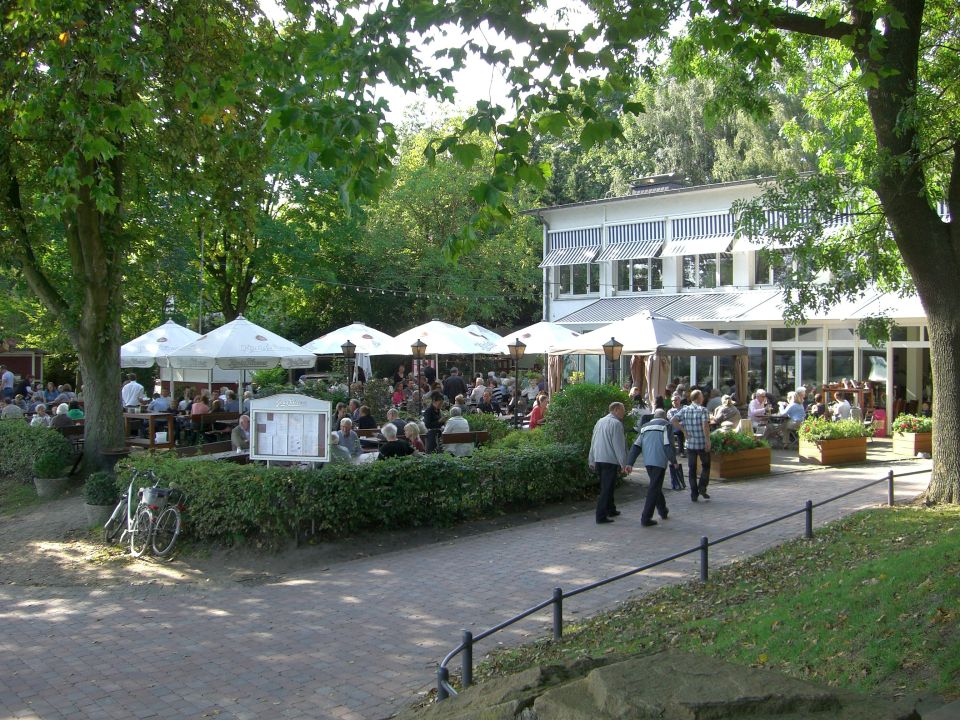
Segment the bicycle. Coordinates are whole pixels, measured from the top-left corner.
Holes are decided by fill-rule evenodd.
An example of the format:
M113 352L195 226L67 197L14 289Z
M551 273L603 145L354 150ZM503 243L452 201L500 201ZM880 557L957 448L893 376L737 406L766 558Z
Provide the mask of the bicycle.
M181 529L181 512L185 503L185 496L179 489L159 488L159 480L152 470L142 471L134 470L127 491L121 498L104 527L104 540L110 544L118 539L121 544L129 538L131 556L140 558L150 548L157 557L165 557L173 550ZM137 492L137 503L135 507L133 489L141 475L154 482L152 486L139 488Z

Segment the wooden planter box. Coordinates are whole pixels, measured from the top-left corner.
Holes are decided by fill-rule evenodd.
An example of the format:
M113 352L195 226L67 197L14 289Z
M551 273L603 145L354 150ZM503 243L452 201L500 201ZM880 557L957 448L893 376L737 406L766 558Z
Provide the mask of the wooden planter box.
M864 462L866 458L866 437L860 438L842 438L812 442L801 439L799 445L799 458L801 462L831 465L859 462Z
M932 453L932 433L895 433L893 436L893 442L892 446L895 454L900 456L915 457L918 452Z
M711 454L711 474L721 478L728 479L757 475L769 474L771 463L771 448L754 448L733 453L717 454Z

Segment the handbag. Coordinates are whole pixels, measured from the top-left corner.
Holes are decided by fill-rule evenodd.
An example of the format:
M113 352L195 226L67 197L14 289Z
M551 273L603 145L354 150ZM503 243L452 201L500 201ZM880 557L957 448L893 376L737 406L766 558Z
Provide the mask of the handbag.
M678 464L674 465L670 465L671 486L673 490L677 491L685 489L687 488L683 473L682 467Z

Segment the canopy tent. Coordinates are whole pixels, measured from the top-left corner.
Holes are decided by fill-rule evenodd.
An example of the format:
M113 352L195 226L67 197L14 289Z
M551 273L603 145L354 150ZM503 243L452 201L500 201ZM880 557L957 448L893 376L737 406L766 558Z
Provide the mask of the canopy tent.
M495 351L504 354L509 354L508 346L518 339L526 345L525 353L537 353L544 354L549 353L554 345L569 344L579 337L578 333L556 323L542 321L504 336L502 340L495 346Z
M312 368L316 361L315 355L299 346L239 316L238 318L168 354L170 366L176 368L212 369L216 367L227 370L252 370L273 368L279 365L285 369Z
M315 339L304 345L303 349L318 355L342 355L342 347L348 340L356 346L356 353L369 355L382 348L391 344L393 340L391 336L359 322L355 322L349 325L337 329Z
M435 319L399 334L389 344L370 353L372 355L410 355L412 345L419 340L426 344L426 353L432 355L456 355L489 354L494 352L492 343L479 334L474 334L458 327Z
M645 356L645 367L632 366L632 375L642 372L646 382L646 394L652 408L654 398L663 393L669 372L668 358L672 356L688 357L694 355L715 356L746 356L748 349L742 344L667 318L652 315L648 310L580 336L572 342L551 348L551 354L603 354L603 345L612 338L623 345L622 354L626 355ZM745 378L741 386L741 373L737 372L737 396L742 403L746 392Z
M155 365L162 367L167 366L167 357L169 353L201 337L199 334L176 323L169 319L166 323L151 330L121 346L120 353L120 366L126 368L149 368Z

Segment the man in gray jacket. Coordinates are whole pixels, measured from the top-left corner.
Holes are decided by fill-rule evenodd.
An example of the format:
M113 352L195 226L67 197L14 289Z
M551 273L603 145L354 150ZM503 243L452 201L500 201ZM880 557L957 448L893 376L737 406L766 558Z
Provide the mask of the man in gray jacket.
M609 405L609 414L598 420L594 427L588 459L589 468L598 472L600 480L600 491L596 511L596 523L603 524L613 522L613 517L620 515L614 503L614 485L619 471L628 472L626 460L625 433L623 423L625 408L621 402L614 402Z
M658 524L652 517L655 507L661 519L667 519L668 512L662 490L665 472L668 465L677 462L671 439L672 433L672 426L666 419L666 411L659 409L654 412L654 419L642 426L627 458L627 472L632 471L632 465L642 451L646 470L650 483L641 517L641 525L646 527Z

